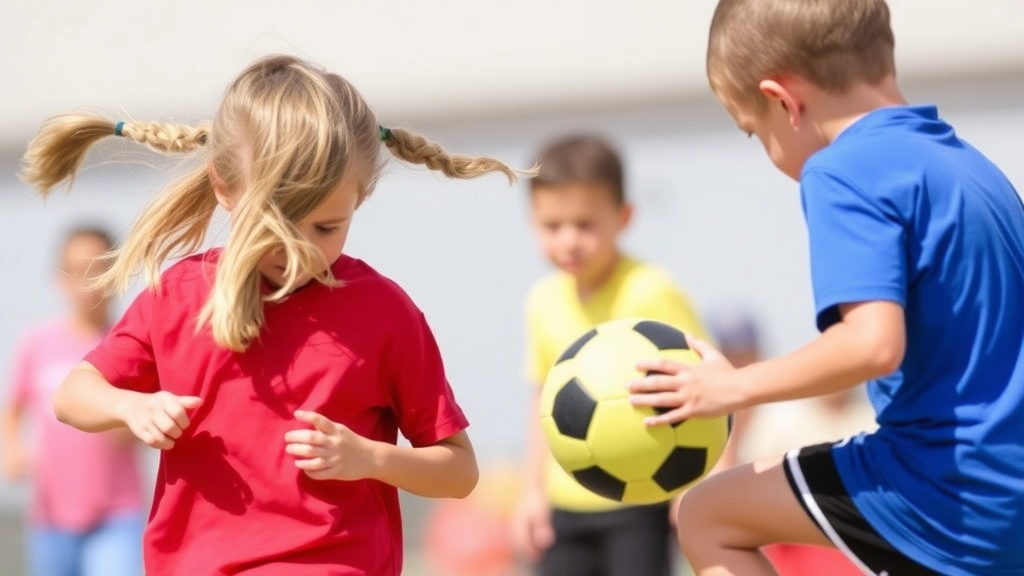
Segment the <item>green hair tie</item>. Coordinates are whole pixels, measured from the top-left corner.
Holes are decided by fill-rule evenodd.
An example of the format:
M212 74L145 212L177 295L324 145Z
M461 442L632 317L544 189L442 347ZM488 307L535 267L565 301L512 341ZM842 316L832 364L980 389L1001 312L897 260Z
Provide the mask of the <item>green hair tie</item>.
M383 126L379 126L379 138L381 142L385 142L389 141L392 137L391 130Z

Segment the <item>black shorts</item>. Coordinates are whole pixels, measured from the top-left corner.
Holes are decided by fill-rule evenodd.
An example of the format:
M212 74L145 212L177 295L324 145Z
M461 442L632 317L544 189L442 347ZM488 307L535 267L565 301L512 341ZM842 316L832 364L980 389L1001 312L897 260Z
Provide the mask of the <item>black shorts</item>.
M784 471L791 487L805 511L829 540L866 574L878 576L930 576L938 573L917 563L894 548L870 526L853 503L838 474L832 454L833 443L826 443L807 447L789 452L784 461Z
M552 514L552 526L556 536L555 542L544 554L539 567L540 576L669 576L672 572L672 557L675 550L673 532L669 519L669 508L667 504L623 508L610 511L577 513L555 509Z

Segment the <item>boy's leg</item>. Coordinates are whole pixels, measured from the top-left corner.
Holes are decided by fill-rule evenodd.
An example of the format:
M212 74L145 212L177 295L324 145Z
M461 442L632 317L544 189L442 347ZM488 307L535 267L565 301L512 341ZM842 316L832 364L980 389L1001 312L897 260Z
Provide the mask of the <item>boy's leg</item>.
M82 553L82 565L81 576L139 576L143 573L142 550L142 536L144 521L139 513L118 514L107 520L85 538Z
M604 576L604 569L602 565L601 542L597 528L602 513L580 513L552 510L552 527L555 534L555 541L543 554L539 568L539 576Z
M697 485L682 500L679 513L680 541L684 552L698 576L727 575L760 576L775 575L774 570L758 549L765 545L780 542L837 547L866 574L884 576L917 576L935 574L896 550L870 526L854 505L838 474L833 457L833 446L850 447L844 443L816 445L790 452L784 458L731 469L716 475Z
M630 508L610 513L617 516L614 523L608 527L605 537L604 556L607 569L604 573L608 576L669 576L673 549L671 542L672 527L669 520L669 505L657 505Z
M830 546L830 542L803 509L790 486L780 458L774 461L743 465L718 473L695 486L684 496L680 505L678 522L680 543L684 554L696 574L703 576L721 575L774 576L776 571L758 549L764 545L779 542L803 543Z

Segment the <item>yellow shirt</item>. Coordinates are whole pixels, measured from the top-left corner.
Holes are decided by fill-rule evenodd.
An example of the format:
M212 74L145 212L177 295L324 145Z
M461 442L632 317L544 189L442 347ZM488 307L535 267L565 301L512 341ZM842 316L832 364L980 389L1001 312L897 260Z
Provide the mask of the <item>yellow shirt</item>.
M531 382L542 385L549 369L560 354L580 336L597 324L613 319L638 317L661 321L706 339L705 332L689 300L665 270L623 256L610 279L586 301L579 300L574 279L566 274L558 273L538 281L529 293L526 304L527 342L527 376ZM594 494L577 483L568 473L564 472L549 453L546 468L546 490L551 505L559 509L582 512L611 510L624 505Z

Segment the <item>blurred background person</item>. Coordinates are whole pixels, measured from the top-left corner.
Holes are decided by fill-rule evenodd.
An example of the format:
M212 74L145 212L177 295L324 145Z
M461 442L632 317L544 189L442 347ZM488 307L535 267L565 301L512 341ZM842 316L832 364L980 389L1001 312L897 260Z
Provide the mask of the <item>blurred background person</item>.
M705 332L688 297L665 270L632 257L619 245L634 211L626 196L623 165L618 151L601 137L584 134L564 136L547 143L538 155L539 174L530 181L530 211L533 230L543 256L556 270L535 282L525 304L527 348L526 373L533 389L528 425L524 495L513 525L517 544L544 576L665 576L670 573L675 547L670 544L672 526L669 503L640 506L627 505L596 495L581 485L555 462L543 438L538 401L549 369L568 346L596 325L613 319L640 318L658 320L703 337Z
M2 437L4 476L11 482L27 480L31 483L27 525L28 563L30 576L138 576L142 571L141 542L143 525L141 477L137 455L138 445L127 429L98 434L86 434L55 420L50 396L63 379L100 340L110 325L110 302L103 294L88 287L89 283L106 265L100 258L114 246L111 234L99 227L77 227L67 233L61 249L56 278L67 305L63 315L41 322L23 334L15 354L7 404L4 410ZM30 442L26 433L30 426L35 440Z

